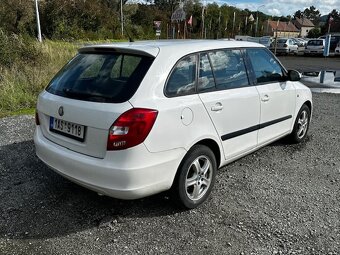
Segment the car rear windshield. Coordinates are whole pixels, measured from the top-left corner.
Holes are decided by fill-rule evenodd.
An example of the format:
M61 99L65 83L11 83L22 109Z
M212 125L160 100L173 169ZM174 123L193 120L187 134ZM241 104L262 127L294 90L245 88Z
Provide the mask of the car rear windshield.
M287 39L278 39L278 43L286 43Z
M80 53L65 66L52 80L49 84L46 89L50 93L65 97L87 101L119 103L124 102L130 99L136 91L152 63L154 58L145 56L120 53L101 53L100 54L92 53Z
M307 44L307 45L314 46L322 46L323 45L323 41L321 40L309 40Z

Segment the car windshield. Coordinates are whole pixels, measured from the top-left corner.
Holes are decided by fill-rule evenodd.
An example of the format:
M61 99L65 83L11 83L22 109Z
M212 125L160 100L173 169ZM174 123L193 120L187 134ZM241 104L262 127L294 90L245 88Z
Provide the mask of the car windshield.
M55 76L46 88L48 92L65 97L88 101L121 103L130 99L136 91L153 61L153 58L144 56L120 53L102 53L98 54L92 53L80 53L72 60Z

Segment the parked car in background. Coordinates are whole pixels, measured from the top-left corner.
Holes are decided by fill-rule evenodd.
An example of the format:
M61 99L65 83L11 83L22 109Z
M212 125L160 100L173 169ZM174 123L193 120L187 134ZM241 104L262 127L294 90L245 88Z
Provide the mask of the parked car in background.
M291 38L279 38L278 37L277 42L275 46L275 41L273 42L271 48L269 49L274 52L276 46L276 54L297 54L298 52L298 43L295 39Z
M337 47L337 45L340 41L340 34L338 33L331 33L330 36L331 34L330 47L330 52L334 52L336 47ZM322 36L321 35L320 39L326 39L326 35Z
M338 42L337 47L335 49L335 55L340 55L340 42Z
M102 194L122 199L137 199L173 188L172 194L184 207L195 208L207 199L214 185L215 179L222 175L215 174L219 168L272 142L288 135L293 143L301 142L306 138L312 111L312 99L311 90L299 82L301 74L293 70L287 71L266 47L257 43L220 40L171 40L167 41L151 41L88 46L80 49L78 54L57 74L38 98L34 139L37 156L54 171L76 183Z
M305 47L304 53L305 55L318 54L323 54L325 46L325 39L312 39L308 41Z
M293 38L297 43L299 47L302 47L303 46L304 48L307 43L307 40L306 40L302 38Z

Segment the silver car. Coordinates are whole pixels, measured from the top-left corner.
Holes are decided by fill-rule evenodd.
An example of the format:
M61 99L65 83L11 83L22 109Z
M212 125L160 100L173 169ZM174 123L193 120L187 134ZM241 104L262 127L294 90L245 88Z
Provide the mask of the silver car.
M298 43L292 38L279 38L277 39L276 48L276 53L279 54L297 54L298 52ZM271 49L273 51L275 51L275 42L274 42Z

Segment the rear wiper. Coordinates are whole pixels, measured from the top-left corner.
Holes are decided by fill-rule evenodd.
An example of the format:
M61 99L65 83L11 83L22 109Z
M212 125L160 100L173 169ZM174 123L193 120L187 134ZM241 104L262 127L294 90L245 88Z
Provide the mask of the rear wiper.
M78 97L87 97L90 95L85 93L75 91L68 88L64 88L63 91L66 95Z
M75 97L79 99L99 99L112 100L112 97L108 97L101 94L92 94L84 93L76 91L73 90L68 88L64 88L63 91L66 95L73 97Z

